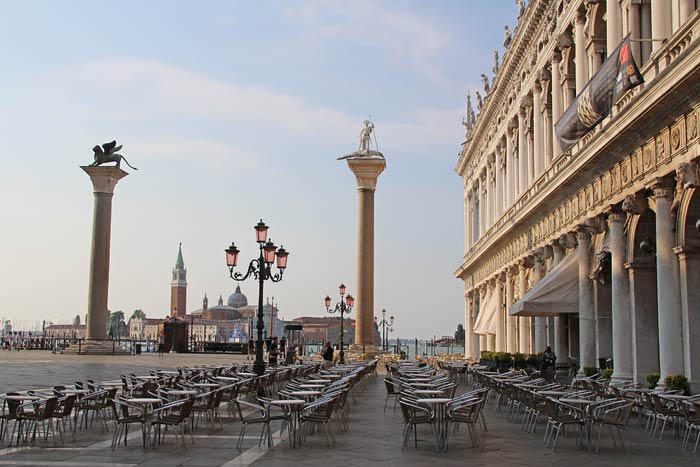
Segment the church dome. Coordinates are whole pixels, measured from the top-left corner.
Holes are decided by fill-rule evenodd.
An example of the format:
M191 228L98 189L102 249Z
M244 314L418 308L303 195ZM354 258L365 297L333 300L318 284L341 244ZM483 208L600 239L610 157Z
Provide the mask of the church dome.
M239 308L248 305L248 301L246 296L241 292L240 286L237 286L235 292L228 297L228 306L235 308Z

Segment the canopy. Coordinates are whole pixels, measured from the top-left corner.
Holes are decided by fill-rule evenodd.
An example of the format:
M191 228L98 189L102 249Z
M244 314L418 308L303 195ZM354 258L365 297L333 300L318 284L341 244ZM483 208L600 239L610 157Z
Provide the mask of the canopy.
M528 291L523 297L509 308L509 315L514 316L553 316L563 313L578 313L579 250L577 248L567 256Z
M495 334L496 330L496 321L498 314L499 305L495 299L496 295L493 291L490 291L485 300L483 306L480 306L480 309L473 330L475 334L483 335L490 334Z

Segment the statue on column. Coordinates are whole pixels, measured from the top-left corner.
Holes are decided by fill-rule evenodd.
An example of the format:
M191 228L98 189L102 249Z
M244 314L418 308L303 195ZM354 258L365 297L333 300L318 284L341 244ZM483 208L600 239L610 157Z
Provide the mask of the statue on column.
M364 126L361 131L359 139L359 146L357 151L337 158L337 160L342 160L354 157L377 157L384 158L383 154L377 150L371 150L372 135L375 127L371 120L364 120ZM376 143L376 136L375 139L375 147Z
M101 146L97 145L93 147L94 157L94 161L88 166L92 167L101 165L110 162L115 162L118 169L122 160L131 168L138 171L138 169L130 165L126 158L116 152L122 149L122 145L117 146L115 139L113 142L105 143Z
M492 71L494 74L494 76L497 75L499 68L499 57L498 50L494 50L494 62L493 66Z
M512 41L512 36L510 31L508 25L504 25L504 37L503 48L508 49Z
M470 93L467 96L466 108L466 112L465 117L462 123L466 130L466 135L467 141L472 133L471 132L474 127L475 120L473 108L472 107Z

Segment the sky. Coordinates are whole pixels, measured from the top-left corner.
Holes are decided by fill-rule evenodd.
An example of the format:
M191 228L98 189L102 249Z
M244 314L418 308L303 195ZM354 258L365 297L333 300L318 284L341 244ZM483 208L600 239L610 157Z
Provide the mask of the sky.
M188 312L200 308L205 292L211 303L232 293L237 285L229 277L224 250L233 240L241 251L239 263L246 264L257 255L253 226L262 218L270 227L269 237L291 253L282 282L265 284L265 297L274 297L283 318L326 315L323 299L327 294L338 299L338 285L344 281L349 293L356 294L357 198L355 179L340 156L356 150L363 120L372 115L378 147L388 161L375 193L375 315L383 309L396 318L392 338L424 338L453 334L464 315L463 284L452 275L461 263L464 245L462 180L453 172L465 133L461 124L467 92L481 89L480 73L491 75L494 48L502 57L503 24L514 25L516 5L509 0L354 1L80 1L4 1L0 29L0 316L27 330L43 320L64 324L87 310L93 196L91 182L79 166L92 162L92 146L116 139L134 170L118 184L113 198L109 308L129 315L140 308L150 317L164 317L169 311L171 273L181 241L188 280ZM240 285L252 304L257 298L256 284L250 280Z

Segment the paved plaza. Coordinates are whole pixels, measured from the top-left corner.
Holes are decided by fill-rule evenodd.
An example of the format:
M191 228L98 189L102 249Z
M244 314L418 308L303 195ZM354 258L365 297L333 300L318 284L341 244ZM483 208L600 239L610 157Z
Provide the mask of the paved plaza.
M626 437L627 452L613 447L609 439L602 440L600 455L578 449L572 437L560 438L555 454L544 448L542 442L544 424L540 423L534 436L521 432L518 424L505 422L503 412L495 412L492 403L487 404L486 416L489 431L481 435L481 448L471 448L465 428L451 437L448 453L435 453L431 432L427 427L420 427L418 449L411 444L402 454L402 417L399 409L382 412L386 393L381 373L376 377L369 376L366 383L354 390L357 402L353 403L349 415L349 432L338 434L335 448L328 448L322 435L311 435L300 449L291 450L286 435L280 435L279 425L273 426L275 449L257 448L259 428L250 429L240 453L235 447L241 423L224 418L224 430L209 432L203 421L196 430L194 446L187 438L188 449L178 454L172 437L166 437L165 443L154 450L143 452L138 428L130 432L128 446L121 445L112 452L110 445L113 432L101 434L97 422L90 432L80 430L75 444L67 437L65 444L56 447L50 442L34 446L0 447L0 465L39 466L102 466L109 467L154 466L266 466L270 467L309 466L429 466L437 465L458 466L543 466L550 465L573 466L698 466L700 457L680 451L681 441L671 431L667 432L663 441L651 440L632 419ZM33 352L0 352L0 366L3 370L0 391L46 386L89 378L112 379L124 373L138 372L158 368L171 368L189 364L220 363L245 360L245 356L209 355L152 355L109 357L91 357L60 355L37 351ZM222 417L228 416L222 406Z

